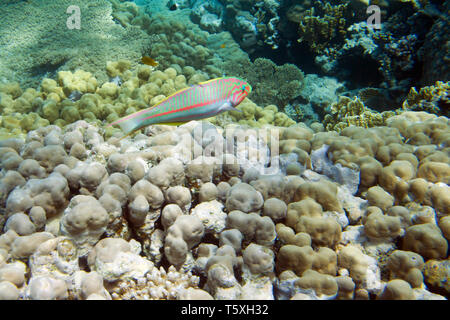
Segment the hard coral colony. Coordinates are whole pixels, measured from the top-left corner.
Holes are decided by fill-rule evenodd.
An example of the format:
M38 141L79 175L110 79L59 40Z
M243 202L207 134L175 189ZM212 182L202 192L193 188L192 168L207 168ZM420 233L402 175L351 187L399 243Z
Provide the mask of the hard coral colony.
M449 58L448 1L286 1L260 0L128 1L118 0L78 1L80 28L74 27L78 10L68 11L73 1L6 1L0 3L0 300L118 300L122 299L309 300L446 300L449 296L450 187ZM375 28L366 10L369 4L379 8L381 29Z

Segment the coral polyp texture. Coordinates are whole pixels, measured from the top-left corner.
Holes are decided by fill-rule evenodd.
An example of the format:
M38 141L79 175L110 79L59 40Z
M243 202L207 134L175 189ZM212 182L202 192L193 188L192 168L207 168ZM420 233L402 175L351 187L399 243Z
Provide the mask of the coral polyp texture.
M381 30L370 29L365 21L366 1L275 1L219 0L175 1L171 11L165 1L78 1L83 15L81 30L50 27L52 23L66 23L68 0L50 2L7 1L0 5L0 218L0 300L133 300L445 300L450 297L449 274L450 208L450 138L448 69L417 71L437 63L426 58L449 59L435 51L436 38L424 38L424 33L435 31L435 37L445 37L441 4L424 5L426 1L374 1L387 19ZM213 117L180 123L149 125L127 135L113 122L167 100L179 91L218 77L240 77L252 86L252 92L236 106L231 99L224 104L230 110ZM364 81L354 78L355 69L366 61L369 70ZM178 107L194 108L197 100L187 95L176 101ZM297 54L322 68L322 76L298 61ZM12 17L34 11L35 15L23 21ZM411 16L403 28L394 24L406 15ZM33 29L38 21L47 23ZM355 66L347 66L355 56ZM246 89L235 87L237 94Z

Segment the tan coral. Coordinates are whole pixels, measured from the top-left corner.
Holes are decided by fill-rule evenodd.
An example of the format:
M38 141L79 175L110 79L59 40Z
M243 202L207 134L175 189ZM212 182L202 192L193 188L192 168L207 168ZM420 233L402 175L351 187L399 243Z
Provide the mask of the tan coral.
M394 205L394 197L387 192L382 188L378 186L375 186L370 188L369 189L366 196L368 201L371 206L375 206L380 208L381 210L385 211Z
M367 216L363 218L364 232L370 238L368 239L377 240L390 241L394 239L402 234L401 223L401 218L387 215L384 215L381 210L375 210Z
M335 296L338 291L338 286L336 282L335 278L329 275L322 274L316 271L312 270L307 270L302 274L301 278L295 281L295 285L303 289L313 289L317 296L323 296L321 295L331 296Z
M408 181L415 177L415 173L416 169L409 161L399 160L394 160L387 166L382 169L379 178L379 183L383 188L385 190L395 195L397 200L401 202L407 194L409 188Z
M278 239L280 240L282 244L290 244L295 245L300 247L307 246L311 246L311 238L309 234L303 232L295 233L295 231L291 228L279 222L276 226L276 230Z
M305 271L310 269L315 270L324 274L334 275L336 274L337 260L336 255L333 250L323 247L316 251L315 251L309 246L300 247L296 245L292 245L288 244L281 247L277 255L276 266L277 272L280 273L286 270L293 270L297 275L301 276Z
M437 226L431 223L427 223L423 224L415 225L406 229L406 233L402 241L402 249L413 251L420 254L422 256L427 259L434 259L445 258L447 254L448 243Z
M429 161L431 162L426 162L420 166L417 175L419 178L423 178L430 182L436 183L437 182L443 182L448 184L450 181L450 165L447 163L437 162L433 162Z
M422 257L418 254L409 251L395 250L390 255L388 259L387 266L390 272L390 279L398 278L402 279L406 281L414 288L420 287L423 283L423 279L422 270L424 266L424 261Z
M388 282L386 286L381 295L376 298L382 300L415 300L414 292L408 282L400 279L396 279Z
M296 201L302 200L308 197L313 199L322 206L324 210L342 212L342 208L337 198L337 186L332 182L324 180L316 182L310 182L302 184L298 187L293 200Z
M342 268L346 268L349 272L350 276L357 285L363 284L367 281L369 274L369 261L366 256L357 246L347 245L338 252L338 266Z

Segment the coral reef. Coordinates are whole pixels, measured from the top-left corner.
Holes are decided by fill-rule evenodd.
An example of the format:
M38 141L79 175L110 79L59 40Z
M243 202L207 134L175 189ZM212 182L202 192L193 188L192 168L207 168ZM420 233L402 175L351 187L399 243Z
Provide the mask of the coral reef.
M111 122L123 116L155 104L171 94L189 85L206 79L202 73L194 73L194 68L187 66L182 70L188 73L179 73L171 67L161 71L146 65L140 65L135 68L131 68L131 62L127 60L109 61L106 66L106 72L111 78L118 77L124 82L120 84L113 82L99 82L91 73L80 70L74 72L66 71L57 72L57 81L49 78L43 78L39 91L28 89L22 92L18 83L12 82L0 86L0 107L2 111L0 118L0 133L6 137L23 135L27 132L50 124L54 124L61 127L81 119L100 124L104 121ZM232 121L244 123L254 127L266 124L274 124L280 126L288 126L294 123L286 114L279 112L275 106L260 107L248 99L239 106L239 110L247 110L242 114L237 112L217 117L217 123L226 124ZM77 145L71 153L81 155L85 152ZM78 92L81 97L76 100L71 98L72 92ZM106 128L109 137L118 129Z
M424 1L373 1L382 8L383 28L375 31L365 22L367 1L333 1L214 0L178 1L176 10L168 10L166 1L102 1L81 4L83 11L91 9L83 28L93 27L83 36L62 28L49 41L60 50L44 56L39 44L22 45L44 29L31 30L27 21L12 35L10 27L0 31L0 44L7 44L0 57L0 113L0 299L17 300L228 300L233 299L256 300L444 300L449 298L450 184L450 132L447 71L417 73L419 59L443 61L447 58L430 49L446 29L440 11L444 6ZM254 91L233 110L202 121L192 121L174 126L152 124L128 136L110 122L156 104L180 89L226 74L246 78ZM336 77L305 75L296 65L268 59L263 50L285 50L287 62L305 57ZM18 10L37 8L35 2L8 1L7 20ZM363 62L368 62L367 80L342 83L337 79L350 79ZM55 10L68 3L64 0L52 4L44 3L37 12L40 19L47 17L40 9ZM11 71L19 62L13 55L24 49L30 52L14 77ZM66 41L82 41L89 42L74 53L64 50ZM155 60L150 66L140 59L143 54ZM92 14L98 15L98 25L92 25ZM102 37L109 35L102 44L94 35ZM423 38L433 30L437 37ZM104 48L115 51L106 57ZM356 57L353 68L346 65ZM96 50L96 57L84 50ZM251 60L239 45L252 55Z
M2 167L0 184L4 193L5 218L2 222L4 232L0 236L0 297L14 299L188 299L196 297L220 299L369 299L442 299L449 294L445 282L448 254L448 157L438 148L447 142L449 134L448 119L427 113L409 111L386 119L385 127L347 127L338 132L315 131L305 126L275 127L282 146L280 155L269 154L271 164L280 161L280 166L269 175L262 172L264 166L247 165L242 155L225 148L223 152L203 154L213 144L239 146L239 136L250 142L258 131L243 131L237 123L219 129L210 124L193 121L178 127L158 126L119 141L114 130L109 134L98 127L99 123L80 120L62 128L52 125L29 131L25 139L12 138L1 141L0 150ZM266 138L253 145L256 151L270 141ZM203 130L215 133L206 144L200 137L209 137ZM83 268L80 260L86 259L89 270ZM24 261L30 265L30 273L26 272Z
M398 104L403 100L411 86L418 84L422 86L429 85L439 80L448 81L449 73L447 66L448 54L439 49L448 46L448 25L447 21L448 3L444 1L395 1L391 3L380 1L371 2L365 1L335 0L329 1L259 0L251 4L247 1L233 0L196 0L180 3L180 7L189 9L191 19L203 29L211 33L230 32L235 40L244 51L253 57L269 56L280 64L288 62L294 63L302 69L310 69L312 64L327 75L337 77L341 81L345 80L352 89L367 87L376 87L393 105ZM379 9L379 21L373 21L372 11L367 11L369 5L376 5Z

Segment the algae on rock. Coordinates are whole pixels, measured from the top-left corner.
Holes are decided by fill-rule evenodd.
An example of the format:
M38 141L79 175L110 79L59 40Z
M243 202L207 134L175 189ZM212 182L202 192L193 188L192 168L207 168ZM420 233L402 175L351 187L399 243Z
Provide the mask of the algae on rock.
M138 27L132 26L125 28L113 21L111 4L108 0L88 1L78 1L76 5L80 7L81 17L81 29L69 29L66 25L67 19L71 16L65 12L69 6L75 4L69 0L58 0L54 1L45 1L19 2L7 4L0 3L0 44L3 48L0 52L0 79L4 78L10 81L18 81L23 87L36 87L44 77L54 77L57 71L81 69L92 73L101 83L109 79L104 71L105 62L109 60L128 59L135 64L146 50L151 46L152 38Z

